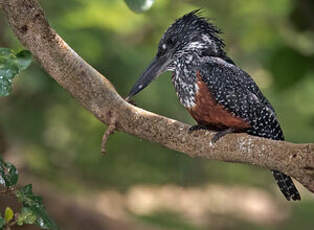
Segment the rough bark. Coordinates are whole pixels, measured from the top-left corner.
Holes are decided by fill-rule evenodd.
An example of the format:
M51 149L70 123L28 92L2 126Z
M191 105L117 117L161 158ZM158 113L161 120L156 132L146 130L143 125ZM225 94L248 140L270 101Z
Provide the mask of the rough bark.
M98 118L102 123L109 124L114 115L116 126L119 131L131 134L144 139L161 144L166 147L186 154L192 157L203 157L210 160L245 163L257 165L265 168L279 170L295 178L314 194L314 144L296 144L280 141L274 141L242 134L234 134L225 136L213 145L209 144L214 133L207 131L198 131L192 134L188 133L189 125L138 108L126 102L116 91L110 82L76 54L48 24L43 11L37 0L0 0L1 5L10 26L23 45L28 48L47 72L84 107Z

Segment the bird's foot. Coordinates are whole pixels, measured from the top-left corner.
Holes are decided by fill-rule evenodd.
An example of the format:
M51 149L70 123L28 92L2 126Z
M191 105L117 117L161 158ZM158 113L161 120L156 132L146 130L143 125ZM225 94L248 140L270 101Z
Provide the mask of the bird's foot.
M197 124L199 125L194 125L189 128L188 132L191 133L198 130L203 130L201 129L205 130L209 130L209 128L208 127L204 125L201 125Z
M211 144L215 144L219 139L227 134L228 134L232 133L236 130L232 128L227 128L229 129L226 129L222 131L217 132L211 140Z
M229 128L221 131L216 132L216 133L212 139L211 138L210 145L211 145L215 144L218 140L227 134L229 134L235 132L235 129L233 128ZM189 129L189 133L191 133L198 130L209 130L213 131L209 127L204 125L198 125L200 124L192 126Z

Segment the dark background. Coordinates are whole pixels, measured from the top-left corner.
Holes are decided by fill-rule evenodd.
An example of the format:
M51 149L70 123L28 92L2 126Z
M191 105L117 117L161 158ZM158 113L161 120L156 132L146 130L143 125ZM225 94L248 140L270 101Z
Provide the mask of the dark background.
M42 195L48 209L62 229L193 229L313 229L314 202L313 195L297 184L303 198L301 202L287 202L277 188L269 171L252 166L195 159L191 159L182 154L122 133L115 133L110 139L107 146L108 154L104 157L100 152L101 140L105 126L84 109L34 62L31 67L16 78L13 93L8 97L0 98L0 140L6 142L5 159L17 165L21 175L20 184L32 183L35 191ZM136 14L129 10L122 0L55 0L41 2L51 25L78 54L110 80L122 96L126 96L129 90L156 52L158 42L162 34L175 19L197 8L203 8L203 15L211 18L223 31L228 53L240 67L251 75L271 102L276 110L287 140L295 143L314 142L314 4L312 0L253 0L247 1L239 0L195 1L163 0L156 1L151 10L141 14ZM170 80L170 74L166 73L135 98L137 106L174 119L194 124L185 109L179 104ZM22 47L13 35L0 10L0 47Z

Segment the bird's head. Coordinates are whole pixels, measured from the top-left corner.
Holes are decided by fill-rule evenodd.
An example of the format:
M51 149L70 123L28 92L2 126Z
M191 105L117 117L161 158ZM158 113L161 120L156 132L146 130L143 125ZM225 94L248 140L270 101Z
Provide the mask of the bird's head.
M201 55L214 56L220 56L224 54L224 44L222 40L219 36L220 30L218 29L205 18L198 15L199 10L195 10L176 20L167 30L159 42L157 54L151 63L132 88L127 98L129 98L135 95L143 89L151 82L161 74L166 71L175 71L178 59L183 56L197 53L200 57Z

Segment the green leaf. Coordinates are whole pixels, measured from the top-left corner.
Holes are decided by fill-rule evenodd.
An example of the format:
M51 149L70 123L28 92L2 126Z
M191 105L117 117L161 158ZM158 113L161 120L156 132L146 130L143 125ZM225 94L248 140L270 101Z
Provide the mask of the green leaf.
M40 228L45 229L57 230L58 228L54 221L49 217L42 202L42 198L33 194L32 189L32 185L30 184L16 191L16 195L19 201L22 202L24 211L23 215L22 216L18 218L22 218L17 222L21 224L28 224L31 222L37 224Z
M18 66L17 68L16 64L13 64L6 60L4 62L0 57L0 96L6 96L10 94L12 90L12 83L13 79L18 73Z
M32 189L32 185L30 184L23 187L16 191L16 195L19 201L22 202L23 206L30 207L34 206L35 207L43 207L42 200L42 198L33 194Z
M21 71L26 69L30 64L32 60L31 55L32 54L28 51L24 50L16 54L15 55L14 51L8 48L0 48L0 96L5 96L9 95L12 90L12 82L14 77Z
M17 223L20 227L21 226L24 224L34 224L38 225L41 229L58 230L58 228L56 224L54 222L47 214L44 208L32 207L23 207L19 216L18 215Z
M7 48L0 48L0 56L10 56L12 53L11 49Z
M2 230L4 227L6 223L5 224L5 220L0 214L0 230Z
M55 223L48 215L44 207L39 208L35 207L30 207L30 208L35 215L36 215L37 219L36 218L36 223L40 228L45 229L53 230L57 230L59 229Z
M6 207L5 212L5 218L4 218L6 223L8 223L12 220L14 216L14 212L13 211L10 207Z
M18 172L14 165L13 164L4 162L0 157L0 184L5 186L8 187L16 185L16 184L18 180Z
M31 51L25 50L24 50L20 51L20 52L16 54L16 61L19 67L20 71L27 69L30 65L32 61L32 56L30 52Z
M6 163L6 167L8 172L5 176L4 179L6 183L6 186L12 186L16 185L16 184L18 180L18 172L14 165L10 163Z
M5 173L5 169L4 164L5 164L1 157L0 158L0 185L6 186L4 185L6 185L5 182L4 177Z
M149 9L150 9L153 4L155 0L125 0L126 3L131 10L137 13L140 13L145 11Z
M23 207L21 210L21 211L17 219L17 225L22 226L24 224L34 224L36 222L37 218L35 214L31 209L27 207Z

